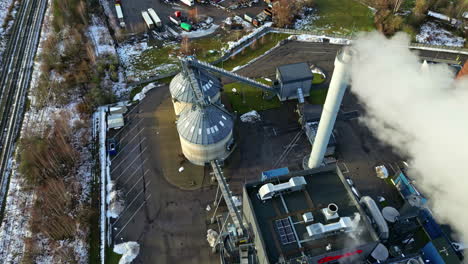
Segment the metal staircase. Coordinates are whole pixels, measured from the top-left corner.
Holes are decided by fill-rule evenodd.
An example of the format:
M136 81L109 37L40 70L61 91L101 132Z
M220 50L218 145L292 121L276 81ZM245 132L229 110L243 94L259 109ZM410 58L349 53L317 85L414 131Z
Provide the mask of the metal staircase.
M218 160L214 160L210 162L217 181L224 199L228 208L231 218L236 227L239 232L244 232L244 228L241 215L240 214L234 203L232 194L221 169Z
M195 76L194 70L189 66L187 60L183 59L181 61L183 72L190 82L191 87L194 92L198 102L201 105L207 105L208 103L205 97L197 79Z
M192 67L201 68L211 72L214 72L226 77L230 78L234 80L239 81L244 83L276 94L278 91L272 87L254 80L240 75L223 69L212 65L208 63L200 61L193 57L188 57L183 59L185 61Z

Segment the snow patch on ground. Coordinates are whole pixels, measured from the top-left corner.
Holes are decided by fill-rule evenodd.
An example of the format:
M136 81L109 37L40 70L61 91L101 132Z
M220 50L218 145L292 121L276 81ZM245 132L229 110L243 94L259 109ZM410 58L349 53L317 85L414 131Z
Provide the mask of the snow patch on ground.
M238 40L234 42L228 42L228 45L227 52L238 46L242 44L246 41L253 37L253 36L257 34L266 28L272 26L272 22L267 22L262 26L254 30L249 34L244 36Z
M240 116L241 121L247 123L255 123L261 121L261 117L258 113L257 111L253 110L251 111L246 113Z
M194 31L188 32L184 32L180 34L183 36L185 36L189 38L197 38L209 35L215 32L219 27L219 25L214 24L210 24L212 25L209 28L205 29L199 29Z
M115 253L120 254L122 255L121 260L120 258L119 264L130 264L138 255L140 250L140 246L137 242L129 241L131 242L127 242L115 245L113 249Z
M148 69L137 69L137 65L139 61L144 61L144 52L148 50L152 49L145 40L138 42L132 42L126 43L118 47L117 50L120 62L124 66L126 75L128 80L138 81L147 77L154 76L160 74L165 74L179 69L176 58L170 61L174 63L169 63L161 64L156 67L151 67Z
M95 49L96 56L115 55L116 53L113 40L107 27L103 20L93 14L91 24L88 28L88 36L92 41Z
M463 47L465 40L464 38L456 36L451 32L443 28L439 23L430 21L432 22L427 22L422 25L420 29L420 33L416 37L416 41L420 43L435 45L451 46L458 47Z
M134 96L133 101L139 101L145 98L147 92L156 87L158 86L154 83L150 83L142 89L142 91L138 93Z
M320 19L320 16L318 16L316 10L313 8L304 8L301 15L299 19L296 20L294 24L294 28L300 30L307 29L309 25L313 24L314 21Z

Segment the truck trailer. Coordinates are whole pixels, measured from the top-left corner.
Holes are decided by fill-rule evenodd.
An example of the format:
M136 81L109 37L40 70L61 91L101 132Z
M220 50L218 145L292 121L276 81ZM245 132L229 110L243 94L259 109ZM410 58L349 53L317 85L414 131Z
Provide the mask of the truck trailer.
M119 23L121 27L125 27L125 25L122 9L120 4L115 4L115 6L117 17L119 21Z
M142 11L141 13L144 20L148 28L148 29L152 29L154 28L154 24L150 17L150 16L147 11Z
M161 20L153 8L149 8L148 11L148 13L153 21L156 27L160 27L162 26L162 22Z

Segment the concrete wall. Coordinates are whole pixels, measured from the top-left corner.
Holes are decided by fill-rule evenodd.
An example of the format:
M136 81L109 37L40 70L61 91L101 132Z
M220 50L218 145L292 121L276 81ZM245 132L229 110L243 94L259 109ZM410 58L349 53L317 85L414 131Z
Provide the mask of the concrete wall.
M179 137L180 139L182 151L185 157L193 164L203 166L207 163L211 161L216 159L221 161L225 159L229 156L230 152L227 150L227 146L233 138L233 134L231 130L228 136L224 139L214 144L204 145L194 144L188 141L182 137Z
M270 264L266 252L264 244L260 230L256 221L255 213L254 212L246 190L244 186L243 193L243 215L251 230L253 234L253 242L255 246L258 264Z

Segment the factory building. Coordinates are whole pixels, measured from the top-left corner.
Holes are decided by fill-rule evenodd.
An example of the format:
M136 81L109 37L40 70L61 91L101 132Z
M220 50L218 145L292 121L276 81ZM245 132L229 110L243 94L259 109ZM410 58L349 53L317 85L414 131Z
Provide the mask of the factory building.
M182 151L185 157L194 164L203 166L213 160L217 160L222 161L228 157L233 147L233 128L234 124L232 116L226 110L214 105L209 105L205 106L194 106L183 111L177 123L177 129L180 138Z
M281 101L284 101L298 98L298 89L301 89L302 97L308 97L312 86L313 75L307 63L296 63L294 64L283 65L277 68L276 73L276 77L278 84L278 96Z
M256 263L266 264L281 263L338 263L338 261L351 261L355 263L366 260L379 244L379 239L367 217L365 211L353 194L344 177L336 166L327 166L322 168L290 173L273 179L246 184L243 193L243 214L252 231L253 243L256 250Z
M178 116L185 110L191 108L197 99L193 90L191 87L190 80L182 73L178 73L172 80L169 87L173 103L176 116ZM222 85L219 79L215 77L204 70L200 69L193 69L195 78L198 80L199 85L202 90L205 97L209 98L209 101L213 103L219 103L220 99L220 92Z

